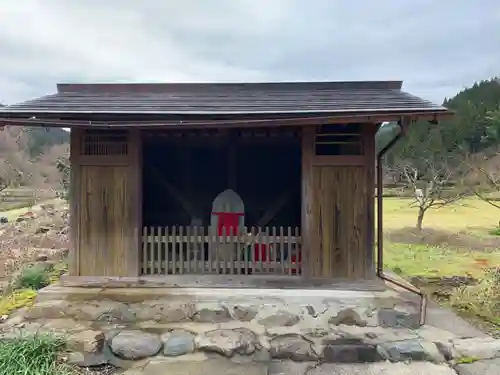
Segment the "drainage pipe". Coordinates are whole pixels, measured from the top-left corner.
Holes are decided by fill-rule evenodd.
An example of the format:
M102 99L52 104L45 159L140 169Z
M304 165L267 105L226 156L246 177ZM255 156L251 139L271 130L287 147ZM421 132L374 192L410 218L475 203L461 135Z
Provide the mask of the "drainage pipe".
M427 297L420 289L409 283L406 283L392 277L384 273L383 256L383 196L382 192L383 188L382 180L383 180L382 160L384 155L395 145L398 140L404 136L408 123L405 122L406 119L402 118L398 123L401 131L377 154L376 167L377 207L377 276L383 280L393 284L420 297L419 320L419 325L424 325L426 320L427 301Z

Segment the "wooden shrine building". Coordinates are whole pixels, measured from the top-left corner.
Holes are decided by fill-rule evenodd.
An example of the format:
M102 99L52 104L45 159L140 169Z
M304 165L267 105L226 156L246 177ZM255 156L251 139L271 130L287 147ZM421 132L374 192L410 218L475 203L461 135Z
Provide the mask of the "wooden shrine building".
M391 143L390 123L399 131L417 120L435 121L449 113L447 109L401 91L402 82L371 82L249 83L209 84L59 84L57 93L0 109L0 121L5 125L71 128L71 227L72 239L70 276L165 276L186 274L207 275L271 275L295 278L370 279L375 277L374 239L375 235L375 175L378 137Z

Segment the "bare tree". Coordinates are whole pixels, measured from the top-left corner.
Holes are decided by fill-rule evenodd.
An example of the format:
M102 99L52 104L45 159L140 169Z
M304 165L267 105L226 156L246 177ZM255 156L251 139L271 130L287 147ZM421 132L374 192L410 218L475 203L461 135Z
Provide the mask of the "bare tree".
M7 129L2 129L0 132L0 191L2 191L17 184L22 181L25 177L22 166L26 165L27 163L23 158L22 149L19 147L23 144L19 141L20 135L18 134L13 134Z
M472 193L482 200L494 207L500 209L500 203L491 193L500 192L500 152L494 152L493 154L487 155L466 155L464 159L468 169L466 180L467 185Z
M394 173L396 183L401 186L407 191L411 191L412 201L410 206L418 209L416 228L422 231L424 216L429 209L438 209L458 201L465 195L465 192L457 183L459 171L452 168L446 160L438 160L431 158L420 158L417 163L413 161L401 161L392 168Z
M4 190L9 187L9 184L7 178L6 178L2 176L0 176L0 192Z
M68 159L63 157L58 157L56 166L61 175L61 183L62 191L60 195L61 199L69 200L70 194L70 176L71 170L70 163Z
M13 165L7 160L3 160L3 164L0 168L0 192L10 187L14 186L20 181L24 178L23 173Z

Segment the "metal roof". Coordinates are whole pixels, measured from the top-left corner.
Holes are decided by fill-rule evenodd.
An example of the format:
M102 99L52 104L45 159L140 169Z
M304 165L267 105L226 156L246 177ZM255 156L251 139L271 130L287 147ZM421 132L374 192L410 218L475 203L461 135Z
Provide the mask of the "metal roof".
M219 115L312 114L389 113L417 112L434 113L448 112L446 108L401 91L402 81L362 81L358 82L297 82L275 83L183 83L161 84L57 84L58 93L0 108L0 118L21 118L30 115L39 118L57 118L64 114L98 114L121 115L131 114L158 115Z

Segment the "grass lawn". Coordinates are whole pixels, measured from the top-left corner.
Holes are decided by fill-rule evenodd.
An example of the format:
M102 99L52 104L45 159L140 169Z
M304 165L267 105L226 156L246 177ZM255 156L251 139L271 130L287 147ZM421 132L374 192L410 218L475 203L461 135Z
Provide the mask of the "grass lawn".
M500 210L478 199L468 199L460 201L455 204L435 210L431 208L426 214L424 220L424 230L432 230L432 236L422 237L422 241L415 241L415 237L406 239L403 233L396 242L392 239L391 233L402 232L407 228L410 233L415 226L418 209L410 207L411 199L391 198L384 198L384 232L386 236L384 243L384 262L386 268L395 270L405 276L444 276L465 275L480 276L485 268L500 265L500 236L492 236L488 232L497 227L500 219ZM472 248L467 248L470 242ZM486 244L482 250L482 243Z
M500 265L500 250L497 252L479 253L476 251L471 251L426 245L406 244L395 243L386 241L384 248L384 265L386 269L390 269L402 274L404 276L465 276L482 277L485 268L491 267Z
M423 223L424 227L449 231L463 231L461 230L475 231L487 233L487 231L497 226L500 220L500 210L481 200L477 199L464 199L454 204L438 209L429 209L425 215ZM384 198L384 230L398 229L404 227L414 227L417 219L417 208L410 207L411 199L399 198L394 198Z

